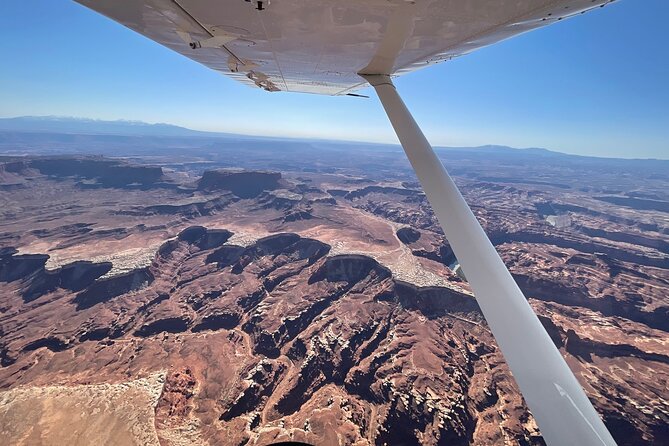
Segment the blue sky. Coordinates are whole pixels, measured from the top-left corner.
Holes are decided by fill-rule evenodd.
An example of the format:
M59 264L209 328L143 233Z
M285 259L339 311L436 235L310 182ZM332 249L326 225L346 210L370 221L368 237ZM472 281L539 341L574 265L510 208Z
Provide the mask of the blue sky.
M665 0L621 0L598 10L512 39L396 80L397 87L433 145L466 146L497 144L518 147L541 147L564 152L601 156L669 158L669 29L666 25L669 3ZM69 0L26 0L3 3L0 24L0 116L52 115L165 122L196 129L251 134L387 142L398 142L373 92L361 91L373 97L369 99L264 92L235 82L150 41L117 24Z

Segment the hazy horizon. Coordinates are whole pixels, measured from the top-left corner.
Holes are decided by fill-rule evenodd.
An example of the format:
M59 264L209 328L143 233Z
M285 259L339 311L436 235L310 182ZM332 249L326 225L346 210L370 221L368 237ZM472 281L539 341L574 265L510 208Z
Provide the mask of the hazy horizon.
M22 116L0 116L0 132L31 133L79 134L102 135L172 137L201 137L205 138L210 137L214 138L223 137L238 137L278 140L315 141L338 143L354 143L395 147L401 151L399 142L391 143L359 140L290 136L249 134L229 132L218 132L186 127L167 122L149 122L138 120L119 119L115 120L109 120L77 116L68 116L56 115L40 116L24 115ZM184 131L183 134L153 134L137 132L133 133L127 133L96 130L86 134L83 129L66 131L57 129L21 129L3 128L2 123L9 120L32 120L44 122L56 122L85 123L111 125L125 124L137 130L142 128L167 127ZM487 148L510 149L521 151L543 151L566 156L575 156L588 158L668 161L669 157L669 152L665 158L657 157L633 157L575 154L557 149L550 149L542 147L515 147L501 144L487 143L487 144L464 146L455 146L435 145L435 149L482 149Z

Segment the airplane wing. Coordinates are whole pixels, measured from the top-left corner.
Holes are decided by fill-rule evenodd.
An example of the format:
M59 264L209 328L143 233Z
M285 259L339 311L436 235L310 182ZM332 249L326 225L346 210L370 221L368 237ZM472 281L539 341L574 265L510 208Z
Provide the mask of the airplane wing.
M368 85L357 73L399 75L451 59L513 36L605 5L613 0L250 0L75 0L80 3L175 51L239 81L271 91L284 91L339 95L347 94Z

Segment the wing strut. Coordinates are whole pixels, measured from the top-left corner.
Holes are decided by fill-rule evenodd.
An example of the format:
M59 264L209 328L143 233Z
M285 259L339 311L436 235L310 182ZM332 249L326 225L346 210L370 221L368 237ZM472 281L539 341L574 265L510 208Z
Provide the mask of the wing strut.
M565 361L538 319L464 199L398 94L388 75L361 75L374 87L444 232L473 290L479 305L534 417L537 421L544 439L550 446L561 445L599 446L616 444Z

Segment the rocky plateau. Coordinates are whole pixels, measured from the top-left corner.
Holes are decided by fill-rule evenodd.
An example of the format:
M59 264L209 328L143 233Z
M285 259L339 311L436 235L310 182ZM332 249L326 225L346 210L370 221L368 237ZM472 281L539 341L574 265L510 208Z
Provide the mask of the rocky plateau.
M221 158L128 160L85 156L11 156L0 161L0 429L8 444L90 444L92 438L107 444L212 445L267 445L287 440L319 445L540 445L545 444L478 306L461 269L418 184L396 152L360 152L364 174L326 150L317 163L305 153L300 165L277 156L267 163L273 170L259 169L252 157L230 170L223 148ZM634 165L578 165L565 161L536 166L509 155L503 169L496 154L475 156L457 154L447 162L471 207L619 445L669 445L669 176L651 170L632 182L614 180ZM256 159L266 162L269 155L259 151Z

